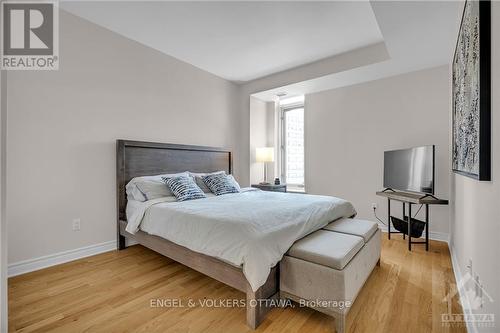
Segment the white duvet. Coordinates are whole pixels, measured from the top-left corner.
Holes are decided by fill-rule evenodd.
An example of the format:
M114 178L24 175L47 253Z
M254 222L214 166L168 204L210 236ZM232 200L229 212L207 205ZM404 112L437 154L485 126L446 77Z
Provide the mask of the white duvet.
M241 266L246 277L254 291L264 284L272 267L277 264L295 241L339 218L352 216L357 213L351 203L342 199L326 196L270 192L257 190L181 202L167 198L163 198L144 202L128 202L127 213L128 224L126 230L131 233L141 230L152 235L156 235L197 252L217 258L236 266Z

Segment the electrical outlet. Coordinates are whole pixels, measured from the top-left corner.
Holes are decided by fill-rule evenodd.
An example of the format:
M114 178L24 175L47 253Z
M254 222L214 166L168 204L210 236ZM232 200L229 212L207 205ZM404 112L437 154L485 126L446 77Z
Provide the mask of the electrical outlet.
M372 208L372 209L376 210L378 208L378 204L377 203L373 203L371 204Z
M75 231L80 231L81 226L81 222L80 218L75 218L77 219L73 219L72 224L72 230Z

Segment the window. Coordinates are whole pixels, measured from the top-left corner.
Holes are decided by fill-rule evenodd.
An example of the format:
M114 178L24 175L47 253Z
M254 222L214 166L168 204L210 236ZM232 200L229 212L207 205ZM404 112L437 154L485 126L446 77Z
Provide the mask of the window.
M281 173L281 177L287 184L290 191L304 191L304 101L303 96L286 99L280 101L281 119L281 141L280 145L281 149L280 159Z

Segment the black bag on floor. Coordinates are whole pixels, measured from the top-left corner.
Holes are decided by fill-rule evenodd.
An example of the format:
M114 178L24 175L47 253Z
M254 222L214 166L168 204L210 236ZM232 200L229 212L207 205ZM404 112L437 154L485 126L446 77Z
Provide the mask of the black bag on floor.
M425 222L412 218L411 221L411 237L416 238L418 238L422 236L424 228L425 228ZM405 216L405 220L404 221L396 217L392 216L391 215L391 220L393 225L395 229L407 235L408 235L408 229L407 216Z

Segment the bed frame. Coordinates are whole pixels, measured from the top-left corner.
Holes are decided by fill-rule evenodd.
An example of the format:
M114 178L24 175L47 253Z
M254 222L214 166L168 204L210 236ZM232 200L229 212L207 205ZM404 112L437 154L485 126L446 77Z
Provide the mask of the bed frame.
M135 234L128 233L125 229L127 224L125 212L127 201L125 186L134 177L167 173L176 173L188 170L194 172L210 172L223 170L230 174L232 173L232 154L230 150L211 147L148 142L121 140L117 140L116 162L117 208L117 247L120 251L126 247L125 239L129 238L150 249L245 293L247 302L246 313L246 318L248 326L253 329L257 328L271 308L265 305L273 303L258 301L264 299L277 299L279 295L279 264L273 268L265 284L254 292L251 288L240 267L234 266L212 257L193 251L162 238L139 231Z

